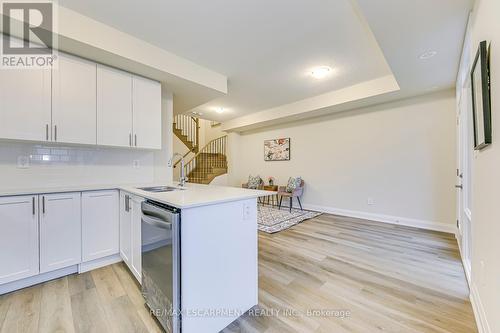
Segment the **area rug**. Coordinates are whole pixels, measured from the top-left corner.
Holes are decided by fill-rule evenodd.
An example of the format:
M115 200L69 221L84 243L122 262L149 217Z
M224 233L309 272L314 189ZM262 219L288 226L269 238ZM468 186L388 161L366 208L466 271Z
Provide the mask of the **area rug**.
M288 207L284 207L280 210L276 207L258 204L258 228L259 230L270 234L282 231L308 219L321 215L321 213L311 211L296 209L292 209L291 214Z

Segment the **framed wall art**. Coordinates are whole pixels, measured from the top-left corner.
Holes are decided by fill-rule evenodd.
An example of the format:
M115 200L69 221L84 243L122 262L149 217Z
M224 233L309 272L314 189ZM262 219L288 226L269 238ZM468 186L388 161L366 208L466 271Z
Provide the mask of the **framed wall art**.
M285 161L290 160L290 138L279 138L281 139L265 140L264 143L264 161Z
M487 42L484 41L480 43L472 68L471 73L472 109L473 111L474 135L474 144L475 150L480 150L492 143L491 103L490 98L489 56L488 55Z

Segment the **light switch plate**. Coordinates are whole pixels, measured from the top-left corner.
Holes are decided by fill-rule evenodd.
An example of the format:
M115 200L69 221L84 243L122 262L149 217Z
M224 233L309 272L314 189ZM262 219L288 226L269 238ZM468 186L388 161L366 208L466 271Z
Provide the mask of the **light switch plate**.
M30 167L30 161L29 156L18 156L17 161L17 168L24 169L26 169Z
M370 205L374 205L375 203L374 199L372 197L368 197L367 200L367 204Z

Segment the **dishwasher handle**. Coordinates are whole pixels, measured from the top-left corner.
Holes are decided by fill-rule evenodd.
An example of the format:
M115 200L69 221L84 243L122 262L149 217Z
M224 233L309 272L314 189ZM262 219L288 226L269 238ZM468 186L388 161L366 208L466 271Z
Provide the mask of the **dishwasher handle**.
M147 201L143 201L141 204L141 210L143 215L152 217L157 218L163 221L173 223L179 218L179 214L175 212L156 205Z
M143 215L141 219L142 223L144 223L163 229L171 230L172 228L172 223L168 222L166 222L158 218L153 217L145 215Z

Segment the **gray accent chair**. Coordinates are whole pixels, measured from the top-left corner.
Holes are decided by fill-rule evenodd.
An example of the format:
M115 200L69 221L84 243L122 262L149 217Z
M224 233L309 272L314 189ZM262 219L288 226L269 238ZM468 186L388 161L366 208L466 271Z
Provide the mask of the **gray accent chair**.
M264 180L263 182L262 178L260 178L260 184L257 188L257 190L263 190L264 186ZM240 187L248 189L248 183L245 183Z
M261 177L260 180L260 182L258 187L255 189L259 190L263 190L264 188L264 181ZM244 183L243 185L242 183L242 188L247 188L248 190L248 183ZM259 203L262 203L263 201L263 199L259 197L258 200Z
M300 196L302 196L304 187L304 182L302 179L300 186L296 188L291 192L287 192L287 187L285 186L280 186L278 190L278 196L280 197L279 204L279 209L281 209L281 206L283 197L289 197L290 201L289 209L291 213L293 202L293 198L297 198L301 210L303 210L300 199Z

